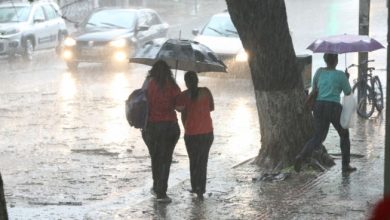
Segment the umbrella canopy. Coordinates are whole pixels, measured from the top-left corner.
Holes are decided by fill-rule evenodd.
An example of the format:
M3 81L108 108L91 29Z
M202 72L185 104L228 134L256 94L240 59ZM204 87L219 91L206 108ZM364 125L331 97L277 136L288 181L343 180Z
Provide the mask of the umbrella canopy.
M385 47L374 39L368 36L364 35L353 35L346 34L340 35L331 36L320 38L316 40L306 48L316 53L331 53L336 54L354 52L369 52L383 48Z
M169 66L178 70L201 72L226 72L226 66L211 49L204 45L191 40L175 39L160 39L152 41L137 51L135 55L130 60L130 62L143 64L151 66L158 60L164 60Z

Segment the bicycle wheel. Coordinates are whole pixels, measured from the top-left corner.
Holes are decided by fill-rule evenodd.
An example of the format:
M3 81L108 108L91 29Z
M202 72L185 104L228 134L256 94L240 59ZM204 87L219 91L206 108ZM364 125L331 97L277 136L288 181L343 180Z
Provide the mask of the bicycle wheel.
M369 118L373 113L375 109L375 101L373 100L374 96L373 97L374 93L372 89L369 85L362 81L357 83L353 86L352 91L355 97L357 98L359 89L363 89L365 91L363 92L362 93L362 97L360 97L360 100L356 99L358 100L357 107L357 111L358 115L364 118Z
M375 103L376 108L380 113L383 110L384 106L384 100L382 86L380 81L378 77L379 76L374 76L373 83L373 89L375 97Z

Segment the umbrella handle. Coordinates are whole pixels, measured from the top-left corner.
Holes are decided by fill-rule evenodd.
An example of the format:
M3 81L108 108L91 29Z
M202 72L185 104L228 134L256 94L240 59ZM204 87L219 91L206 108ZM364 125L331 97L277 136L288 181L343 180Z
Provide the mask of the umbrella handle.
M346 56L346 52L345 54L345 67L347 66L347 61L346 60L347 60Z
M176 79L178 65L178 59L176 59L176 63L175 74L175 81ZM179 41L181 38L181 28L179 31Z
M176 64L175 71L175 81L176 79L177 72L178 66L178 60L177 58L176 62L175 66Z

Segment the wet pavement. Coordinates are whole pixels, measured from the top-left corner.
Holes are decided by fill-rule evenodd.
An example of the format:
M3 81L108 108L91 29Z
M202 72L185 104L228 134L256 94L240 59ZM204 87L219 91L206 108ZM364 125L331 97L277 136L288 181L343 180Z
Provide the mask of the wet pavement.
M351 129L352 162L359 170L345 177L340 172L339 141L335 130L331 130L324 144L328 150L336 159L336 165L324 173L308 172L297 174L291 170L284 170L289 174L284 181L274 181L260 180L260 170L250 162L260 149L259 126L251 79L207 74L200 74L200 85L209 87L215 97L216 109L212 114L215 130L215 140L210 152L207 192L203 202L199 201L186 190L190 189L188 160L182 136L175 149L169 184L168 194L174 201L169 204L157 204L149 192L151 181L150 160L147 149L141 138L140 131L130 127L124 117L124 101L132 90L139 87L149 67L132 64L126 72L117 72L92 64L82 65L77 73L68 72L63 62L57 58L53 52L39 52L32 64L15 63L11 65L3 62L0 69L0 170L3 176L10 219L206 219L367 219L373 205L381 197L383 189L384 130L385 122L384 114L376 114L369 120L356 118L355 127ZM351 1L325 1L320 4L308 0L286 1L292 33L297 54L311 53L303 49L316 37L342 30L353 33L357 28L357 5ZM182 1L176 4L179 15L169 15L169 9L162 10L162 16L172 24L171 36L182 30L182 36L190 37L190 30L206 21L208 16L225 8L224 1L199 1ZM385 2L374 0L372 12L372 32L380 42L385 43ZM298 12L301 6L318 8L337 18L341 16L352 23L331 23L332 19L320 18L317 32L307 28L311 12ZM385 49L370 54L376 61L377 73L385 84ZM313 69L323 64L320 54L313 55ZM189 20L183 24L175 23L175 19L189 14ZM183 72L179 71L177 77L180 88L184 88ZM348 63L355 61L358 54L347 54ZM189 6L195 3L198 12ZM339 67L344 66L341 56Z
M149 185L143 188L144 200L135 203L130 202L114 209L108 208L89 213L86 219L108 219L113 216L118 219L259 219L368 219L374 205L382 196L383 183L384 119L380 114L369 120L356 118L356 127L351 130L352 159L351 163L359 169L355 172L347 175L341 173L341 169L337 133L332 129L325 144L329 152L335 159L336 165L325 172L319 173L310 170L299 174L295 173L291 168L285 170L287 179L270 181L261 178L261 171L249 159L246 163L229 164L226 160L212 155L209 164L207 193L203 202L198 200L195 195L188 192L190 185L188 178L184 180L177 176L171 176L173 186L169 188L169 196L174 200L170 205L155 203L153 196L149 194ZM212 150L214 152L225 146L214 144Z

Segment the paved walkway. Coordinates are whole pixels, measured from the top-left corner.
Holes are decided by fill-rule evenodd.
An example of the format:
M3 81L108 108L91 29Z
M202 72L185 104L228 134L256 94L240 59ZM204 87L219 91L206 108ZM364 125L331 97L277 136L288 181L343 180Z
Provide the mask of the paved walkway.
M383 187L384 118L380 115L368 120L357 118L356 127L351 130L352 154L352 163L359 170L349 175L342 175L341 170L337 135L334 130L331 130L325 143L328 151L335 156L336 165L324 173L317 173L310 171L297 174L293 170L285 181L272 181L260 180L259 171L250 159L247 163L233 165L222 170L220 166L227 165L222 161L211 161L209 167L207 193L203 202L199 201L196 197L188 192L190 185L188 178L177 182L177 176L173 176L168 193L173 200L170 204L158 204L149 193L149 186L145 186L143 194L148 195L147 199L122 205L121 208L104 210L101 209L97 212L91 212L86 215L88 219L108 219L111 215L118 219L309 219L366 219L370 216L373 205L381 198Z

